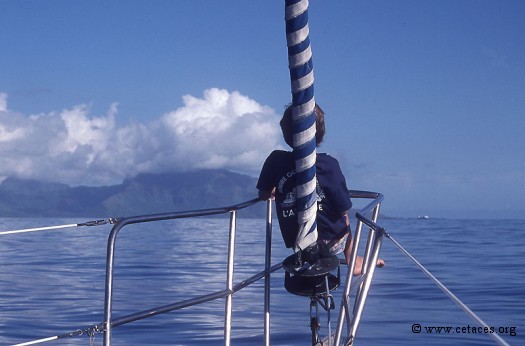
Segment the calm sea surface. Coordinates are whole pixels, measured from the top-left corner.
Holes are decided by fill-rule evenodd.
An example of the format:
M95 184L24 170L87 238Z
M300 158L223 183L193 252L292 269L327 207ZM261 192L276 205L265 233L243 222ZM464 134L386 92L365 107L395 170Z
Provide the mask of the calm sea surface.
M111 225L0 236L0 345L8 345L63 334L97 324L103 320L106 244ZM431 219L427 220L387 219L379 222L429 270L511 345L525 345L525 220L504 221ZM128 226L121 231L117 244L114 289L114 318L224 289L229 220L197 218ZM356 345L493 345L493 341L486 334L473 331L474 322L451 301L406 257L386 238L381 254L388 266L377 271L356 340ZM222 345L224 299L188 308L114 328L112 345ZM308 298L293 296L282 288L284 273L280 270L272 275L271 317L272 345L307 345L310 341ZM262 281L234 294L232 345L261 345L263 340L263 285ZM238 223L235 284L264 268L264 220L240 219ZM79 223L88 220L56 219L0 219L0 231L43 226ZM282 244L278 228L274 226L273 260L276 264L289 254ZM87 335L47 343L63 345L90 345ZM426 333L427 327L453 327L451 334ZM102 334L97 334L94 341L95 345L102 345ZM416 334L412 330L414 324L420 324L422 331ZM335 294L337 306L341 298L339 289ZM332 313L334 327L339 309ZM320 309L324 324L326 314Z

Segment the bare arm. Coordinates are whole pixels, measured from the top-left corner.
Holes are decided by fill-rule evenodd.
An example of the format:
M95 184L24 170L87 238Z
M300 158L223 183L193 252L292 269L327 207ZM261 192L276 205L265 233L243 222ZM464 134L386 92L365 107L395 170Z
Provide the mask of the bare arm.
M342 214L344 217L346 221L346 225L349 226L350 224L349 216L348 215L348 211L343 212Z

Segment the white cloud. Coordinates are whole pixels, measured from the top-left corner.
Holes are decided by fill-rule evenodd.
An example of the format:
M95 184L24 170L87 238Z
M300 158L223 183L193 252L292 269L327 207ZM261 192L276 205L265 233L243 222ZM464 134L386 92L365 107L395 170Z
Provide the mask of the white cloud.
M251 170L261 165L268 152L278 144L277 118L270 108L262 106L247 97L235 92L230 93L225 90L210 89L205 91L202 99L187 95L183 97L184 106L178 110L165 114L159 121L159 133L163 134L166 146L170 150L163 152L178 158L178 160L170 160L176 169L185 169L186 165L197 168L219 168L226 167L236 170Z
M271 109L239 93L218 89L209 89L204 91L202 98L189 95L183 96L183 106L148 123L128 123L118 128L116 120L118 113L117 104L112 104L104 116L91 116L89 106L80 105L57 112L27 116L7 110L7 94L0 94L0 177L12 176L61 182L76 185L84 184L91 185L116 183L125 178L144 172L184 171L203 168L222 168L249 173L256 173L271 150L279 146L280 136L277 114Z

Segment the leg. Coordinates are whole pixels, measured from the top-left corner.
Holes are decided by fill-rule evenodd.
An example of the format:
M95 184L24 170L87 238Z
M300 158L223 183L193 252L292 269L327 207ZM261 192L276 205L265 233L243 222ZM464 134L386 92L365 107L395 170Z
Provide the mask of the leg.
M347 239L344 252L345 257L347 265L351 264L350 263L352 246L353 241L352 237L349 236ZM356 262L354 270L353 275L361 275L363 263L363 257L361 256L357 256L356 258ZM379 267L384 267L385 263L383 259L378 259L376 265Z

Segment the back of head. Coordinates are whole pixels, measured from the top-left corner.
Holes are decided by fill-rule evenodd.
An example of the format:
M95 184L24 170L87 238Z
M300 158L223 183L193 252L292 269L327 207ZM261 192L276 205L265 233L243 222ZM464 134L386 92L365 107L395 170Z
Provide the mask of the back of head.
M280 124L283 135L285 141L289 146L293 148L293 126L292 105L288 105L285 110L281 119ZM316 118L316 145L318 146L322 143L325 133L324 112L318 104L316 104L314 110Z

